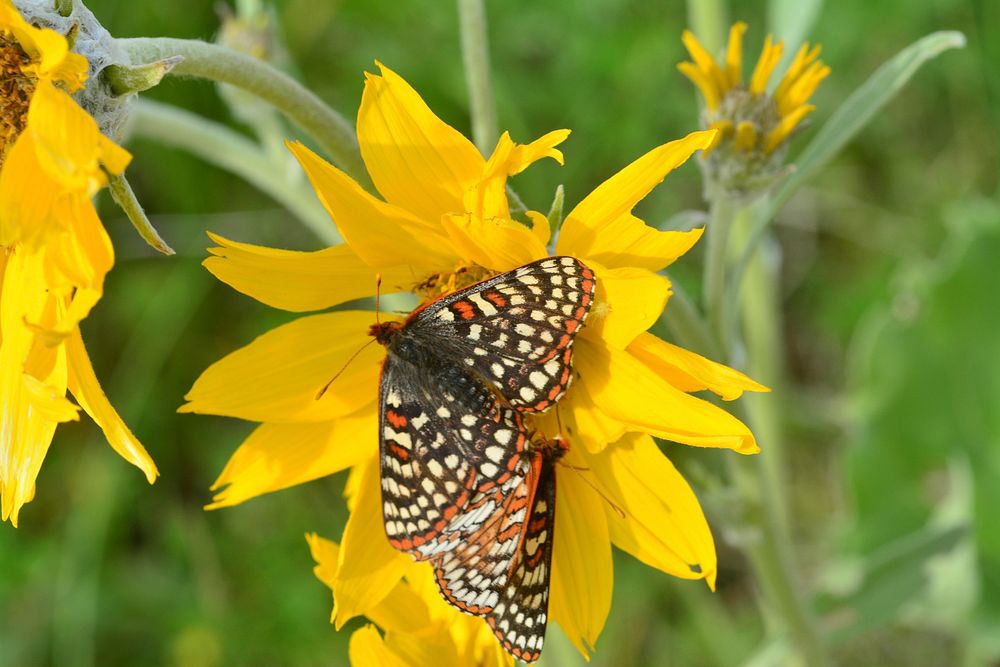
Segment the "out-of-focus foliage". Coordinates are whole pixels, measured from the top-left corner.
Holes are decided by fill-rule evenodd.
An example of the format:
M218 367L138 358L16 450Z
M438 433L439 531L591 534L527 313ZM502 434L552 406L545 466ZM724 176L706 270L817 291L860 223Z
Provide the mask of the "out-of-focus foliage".
M843 0L824 4L808 40L821 43L833 73L815 96L817 125L878 66L921 35L947 27L965 32L970 45L928 64L842 154L792 199L776 219L783 260L786 361L794 390L785 392L795 541L843 664L950 664L995 655L1000 599L1000 525L991 514L1000 503L1000 349L997 125L1000 120L1000 5L970 0L933 2ZM83 326L97 370L113 400L160 466L162 477L153 488L119 462L88 423L61 428L41 474L40 495L22 511L21 528L0 528L0 665L343 665L349 633L332 631L328 591L314 579L304 533L338 534L345 518L339 478L324 480L207 514L210 483L250 426L231 420L173 413L193 380L208 364L286 318L220 285L202 267L206 228L240 240L294 248L318 247L310 233L265 196L227 174L162 145L137 140L129 178L156 226L181 257L153 257L113 206L103 211L120 257L101 303ZM521 141L564 126L575 131L564 147L568 166L540 165L532 182L512 182L529 204L546 211L556 185L564 182L570 206L612 172L652 146L696 128L696 92L673 67L682 57L683 5L600 0L558 3L489 2L492 59L501 126ZM276 1L285 42L301 80L350 118L360 99L363 71L380 59L407 77L442 117L459 128L469 127L455 8L435 0ZM591 665L736 665L751 657L764 630L743 560L729 541L741 537L718 530L721 573L716 594L618 557L612 614ZM211 2L138 3L92 0L87 3L115 36L213 37L219 24ZM652 222L701 205L699 173L692 163L643 203L640 214ZM171 79L150 96L235 125L212 85ZM722 461L714 452L685 453L670 446L709 509L726 505L711 483ZM731 17L748 21L747 48L763 41L767 11L763 2L732 2ZM544 656L548 665L575 664L579 657L553 632ZM696 293L695 262L675 279Z

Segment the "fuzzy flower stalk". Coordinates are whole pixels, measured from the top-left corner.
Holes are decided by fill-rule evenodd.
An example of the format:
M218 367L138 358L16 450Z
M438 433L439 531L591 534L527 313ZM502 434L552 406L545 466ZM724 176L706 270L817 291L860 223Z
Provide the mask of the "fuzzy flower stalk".
M534 210L515 220L507 199L507 180L542 159L564 162L559 146L570 132L558 129L524 145L504 133L487 159L468 139L437 117L404 78L380 64L380 74L368 74L356 126L361 153L379 196L371 195L347 175L301 144L289 144L346 243L311 253L244 244L217 236L206 266L217 278L265 304L293 312L333 311L305 316L268 332L209 367L194 384L181 411L231 416L261 424L234 454L216 482L213 508L238 504L256 496L350 469L345 491L351 514L338 545L310 536L319 576L333 590L335 626L363 614L374 624L357 631L350 644L353 664L511 664L482 619L463 615L440 599L429 565L391 548L383 524L379 469L379 372L386 350L366 343L377 313L348 304L374 295L379 274L383 294L418 305L470 284L554 254L578 258L598 276L591 315L574 341L574 381L554 411L524 418L528 431L566 438L569 449L555 473L558 479L549 614L585 656L596 644L611 605L613 545L660 571L714 586L717 569L714 542L698 500L654 438L753 455L759 449L749 429L729 413L691 393L709 390L728 400L765 388L741 373L669 343L646 331L661 315L671 294L671 283L659 273L695 245L703 230L664 233L648 226L630 212L668 173L714 142L717 130L700 131L650 150L599 186L568 212L554 241L546 215ZM317 390L358 353L318 400ZM434 661L438 655L456 655L454 663ZM450 647L440 652L416 649L430 645Z
M741 194L765 188L780 174L789 140L802 126L804 119L816 108L808 101L819 85L830 74L830 68L819 59L820 45L803 44L783 77L771 88L770 81L785 47L768 34L760 56L747 82L743 81L742 38L748 26L742 21L731 26L727 47L721 60L713 58L690 31L683 32L682 40L692 59L679 64L678 69L697 86L703 97L702 127L719 130L717 138L702 160L708 187L718 187L728 194Z
M101 132L97 122L73 97L83 95L94 73L87 58L72 50L65 34L29 23L11 0L0 0L0 498L3 519L17 525L20 508L34 497L36 478L59 423L77 420L81 407L102 429L109 443L122 457L142 470L151 484L158 474L153 461L110 404L96 377L78 326L102 297L104 277L114 264L113 247L91 201L95 194L125 169L132 156Z

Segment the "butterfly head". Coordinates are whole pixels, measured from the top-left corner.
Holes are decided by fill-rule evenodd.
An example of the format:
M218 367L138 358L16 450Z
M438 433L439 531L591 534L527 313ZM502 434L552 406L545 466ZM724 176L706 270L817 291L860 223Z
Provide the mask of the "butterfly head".
M394 321L387 321L373 324L370 326L368 334L374 338L378 343L384 346L389 346L398 336L403 326L402 322Z

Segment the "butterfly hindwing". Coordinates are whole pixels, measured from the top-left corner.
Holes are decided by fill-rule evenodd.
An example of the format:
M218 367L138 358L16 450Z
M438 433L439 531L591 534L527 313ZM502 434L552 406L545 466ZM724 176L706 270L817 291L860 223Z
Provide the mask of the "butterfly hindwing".
M515 476L505 484L497 487L477 510L469 515L479 515L488 511L488 516L478 522L477 529L464 535L452 550L442 554L433 561L437 583L444 599L464 613L475 615L483 615L491 611L498 601L500 592L506 583L519 548L530 501L530 464L523 459Z
M553 545L556 494L554 462L557 457L548 452L539 452L536 459L538 472L534 484L536 490L513 569L504 587L499 591L497 603L486 616L487 622L504 648L516 658L528 662L533 662L540 656L546 631Z

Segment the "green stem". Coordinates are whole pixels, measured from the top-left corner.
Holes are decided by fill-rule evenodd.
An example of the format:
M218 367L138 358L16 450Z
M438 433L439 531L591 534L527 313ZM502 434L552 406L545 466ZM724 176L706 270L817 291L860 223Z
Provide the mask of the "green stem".
M664 311L663 322L674 339L682 346L715 360L722 360L724 357L708 325L700 315L695 305L688 295L675 281L671 280L671 289L672 293L667 307Z
M726 277L728 265L728 252L730 235L735 218L740 209L733 200L723 194L712 197L710 208L710 218L706 226L706 251L703 278L703 305L708 317L712 334L723 349L727 348L725 331L726 293Z
M117 40L133 62L139 64L161 60L176 55L183 56L184 60L171 70L170 75L192 76L230 84L243 89L270 103L315 140L341 168L361 184L370 189L371 185L358 148L357 139L351 126L345 119L304 86L268 63L225 47L196 40L165 38L133 38Z
M744 397L740 407L747 412L745 418L763 447L759 456L729 461L734 482L747 506L749 518L759 532L759 539L750 540L744 546L767 609L790 639L800 665L823 667L829 662L803 586L799 580L793 544L788 527L787 501L784 493L782 431L779 409L781 404L774 395ZM752 203L739 202L716 192L711 203L705 271L705 300L709 327L715 341L730 357L733 349L727 294L727 289L741 289L745 340L752 378L774 386L781 378L779 286L776 269L759 256L755 258L754 269L744 277L750 281L740 285L727 285L726 277L730 264L731 236L742 243L748 242L753 218Z
M727 28L727 4L725 0L687 0L687 13L691 29L710 54L720 54L724 38Z
M335 227L314 194L302 179L295 178L281 165L275 164L257 144L225 126L179 108L141 98L134 108L134 135L153 139L162 143L182 148L206 161L241 177L274 199L297 217L323 242L332 245L342 241Z
M487 21L483 0L458 0L461 42L464 69L469 90L473 141L483 155L490 155L498 137L498 124L490 72Z

